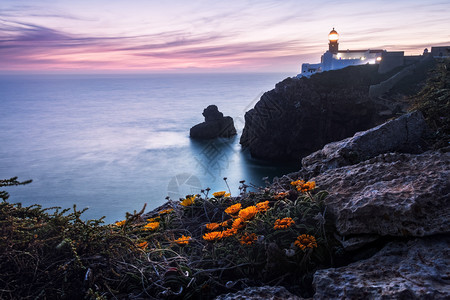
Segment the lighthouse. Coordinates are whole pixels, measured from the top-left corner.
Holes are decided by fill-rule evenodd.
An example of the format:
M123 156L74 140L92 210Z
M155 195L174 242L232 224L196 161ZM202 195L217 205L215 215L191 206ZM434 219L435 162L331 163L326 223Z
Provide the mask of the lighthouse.
M313 74L325 71L341 69L349 66L367 64L378 64L382 60L382 56L386 51L379 49L374 50L370 49L358 50L339 50L339 34L334 28L328 33L329 48L321 57L321 62L316 64L304 63L302 65L302 72L297 77L307 76L307 77Z
M328 36L329 44L329 52L336 54L338 53L338 48L339 42L338 44L339 34L335 31L334 27L330 32Z

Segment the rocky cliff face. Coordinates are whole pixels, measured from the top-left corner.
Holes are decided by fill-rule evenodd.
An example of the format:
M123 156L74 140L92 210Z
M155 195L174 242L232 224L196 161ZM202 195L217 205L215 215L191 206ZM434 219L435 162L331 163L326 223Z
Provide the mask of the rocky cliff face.
M321 188L327 190L330 194L324 199L327 209L327 222L337 229L335 236L341 245L346 257L353 257L352 263L342 267L318 270L314 276L315 299L448 299L450 295L450 275L447 267L449 263L450 203L450 148L448 147L417 154L405 153L388 153L392 151L401 151L408 142L418 143L425 126L421 113L415 112L372 129L358 133L354 137L326 145L323 149L304 158L302 171L286 175L274 181L274 185L289 187L289 181L299 178L309 178ZM412 130L414 136L410 136L408 128ZM368 253L376 255L367 258Z
M255 107L245 114L245 127L240 141L243 147L248 148L254 157L272 160L297 160L323 147L325 144L352 136L356 132L366 130L379 124L393 116L404 108L404 104L396 104L391 101L369 99L369 87L393 75L391 74L381 75L377 73L377 66L371 65L366 65L321 73L308 78L295 79L289 78L277 84L274 89L265 93Z

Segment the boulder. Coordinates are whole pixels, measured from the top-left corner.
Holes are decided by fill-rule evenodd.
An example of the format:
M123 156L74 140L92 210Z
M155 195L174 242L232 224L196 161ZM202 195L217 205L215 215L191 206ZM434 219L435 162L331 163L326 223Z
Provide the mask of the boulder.
M246 300L244 299L252 300L257 300L261 299L268 300L279 300L283 299L290 300L299 300L304 298L297 297L291 293L285 288L281 286L264 286L260 287L249 287L241 291L235 293L231 293L218 296L215 300Z
M373 241L375 236L419 237L450 232L450 153L445 148L441 151L430 151L419 155L390 153L380 155L375 158L353 165L329 170L311 179L322 189L326 190L330 193L324 200L327 207L327 212L336 227L338 233L349 246L356 248Z
M218 109L216 105L211 105L204 109L203 114L205 118L205 122L203 122L194 126L190 129L190 137L200 139L211 139L219 137L230 137L237 134L234 124L233 120L230 116L224 117L223 114Z
M357 163L374 157L380 154L391 152L408 152L413 153L420 150L419 143L420 145L422 135L426 127L426 124L421 112L415 111L405 115L363 132L358 132L352 137L340 141L327 144L321 150L317 151L302 159L302 165L305 170L315 174L321 173L328 169L340 167Z
M388 244L379 252L368 259L356 262L344 267L319 270L315 273L313 283L315 291L314 299L446 299L450 299L450 272L448 267L450 263L450 238L447 236L418 239L407 242L393 242Z

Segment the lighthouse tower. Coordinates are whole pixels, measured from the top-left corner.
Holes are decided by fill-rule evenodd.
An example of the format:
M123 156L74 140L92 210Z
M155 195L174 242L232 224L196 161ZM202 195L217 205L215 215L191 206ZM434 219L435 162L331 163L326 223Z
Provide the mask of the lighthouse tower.
M334 27L330 32L328 36L329 42L329 52L336 54L338 53L338 48L339 42L338 44L339 34L335 31Z

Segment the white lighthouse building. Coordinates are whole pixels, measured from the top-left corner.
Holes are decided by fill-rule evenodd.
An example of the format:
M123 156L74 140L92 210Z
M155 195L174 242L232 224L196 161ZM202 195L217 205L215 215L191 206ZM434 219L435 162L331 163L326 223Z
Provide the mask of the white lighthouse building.
M328 34L329 44L329 48L321 57L321 62L316 64L304 63L302 65L301 73L296 76L298 77L309 76L316 73L324 71L341 69L351 65L374 64L379 63L382 59L382 55L385 50L373 50L369 49L365 50L339 50L339 35L334 29Z

